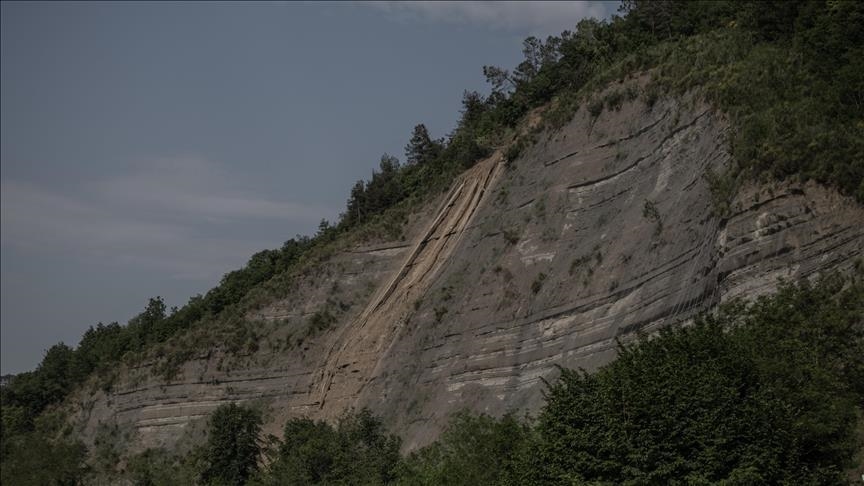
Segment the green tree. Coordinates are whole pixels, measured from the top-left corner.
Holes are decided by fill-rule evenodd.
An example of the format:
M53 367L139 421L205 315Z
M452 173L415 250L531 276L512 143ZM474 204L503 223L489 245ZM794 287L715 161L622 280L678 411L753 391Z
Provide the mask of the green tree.
M359 223L365 219L368 214L366 196L366 183L362 180L358 180L352 187L347 204L346 211L342 216L341 222L343 226L350 227Z
M29 486L71 486L79 484L87 471L85 462L87 450L81 442L49 439L46 434L38 431L28 433L15 437L9 454L4 458L0 467L0 482L4 485Z
M365 409L355 414L349 414L341 418L335 428L325 422L306 419L291 419L285 425L284 436L270 470L259 479L261 484L274 485L290 484L301 485L326 484L357 485L380 485L392 483L396 477L396 468L400 460L399 451L400 441L398 437L387 434L381 421Z
M160 341L157 331L166 317L166 305L163 299L159 296L149 299L148 304L145 308L144 311L129 321L129 328L134 337L134 344L137 350L142 350L149 344Z
M390 484L395 478L395 469L400 459L399 450L402 441L396 436L387 433L383 422L368 409L343 416L336 425L339 439L339 453L334 465L334 476L344 484Z
M425 125L419 124L414 127L411 138L405 148L405 154L407 163L421 165L428 164L438 157L442 149L442 143L431 138Z
M74 351L68 346L61 342L48 349L36 372L42 389L43 399L42 407L58 401L62 399L70 389L73 384L72 367Z
M531 483L591 482L670 483L681 480L690 483L837 484L857 445L855 439L856 407L864 401L864 325L864 285L855 282L844 289L843 282L829 279L812 288L808 285L783 287L776 295L749 305L740 302L724 307L718 316L704 318L691 327L665 330L660 336L622 349L617 360L594 374L562 369L561 379L549 388L547 402L538 422L539 439L530 454Z
M507 94L517 87L517 83L516 82L508 70L495 66L483 66L483 73L487 81L492 87L494 93L502 94Z
M209 420L209 434L203 453L206 464L201 474L201 481L207 484L228 485L243 485L258 468L258 461L262 451L259 438L262 421L260 412L231 403L221 406L214 411Z
M305 485L314 484L320 484L330 477L334 462L338 454L338 440L336 432L327 422L317 422L307 419L291 419L286 424L284 428L283 440L279 446L277 454L268 473L261 478L261 483L270 485L289 484Z
M70 436L66 424L67 417L55 410L44 411L37 416L20 417L21 410L10 410L5 403L2 408L3 414L3 454L0 460L0 485L73 485L80 484L88 469L86 464L87 450L83 444Z
M460 412L452 417L446 429L435 443L408 456L400 467L398 484L411 485L450 485L473 484L479 485L526 484L521 480L524 475L523 466L526 460L525 456L533 435L530 425L509 414L498 420L487 415L476 415L466 412Z
M107 325L99 323L94 327L89 327L82 337L74 354L73 374L77 379L82 380L95 370L103 370L120 360L129 349L129 341L123 327L115 322Z

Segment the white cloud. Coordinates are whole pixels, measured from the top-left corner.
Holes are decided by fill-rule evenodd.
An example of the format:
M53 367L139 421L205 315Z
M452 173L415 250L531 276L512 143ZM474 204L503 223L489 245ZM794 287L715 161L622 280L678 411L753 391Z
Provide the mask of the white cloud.
M600 2L596 1L580 2L534 1L494 2L472 1L414 1L410 2L383 1L363 3L404 21L417 20L478 25L491 28L511 30L524 34L543 36L559 33L564 30L573 30L578 21L587 17L603 18L617 9L617 2Z
M255 251L280 244L262 235L261 229L270 229L270 235L282 233L272 228L307 227L323 217L335 214L335 209L263 197L249 188L240 188L230 173L216 164L197 158L161 159L141 164L130 173L89 182L78 188L62 193L22 181L2 180L2 245L30 253L43 252L126 267L156 269L175 278L211 279L240 264Z

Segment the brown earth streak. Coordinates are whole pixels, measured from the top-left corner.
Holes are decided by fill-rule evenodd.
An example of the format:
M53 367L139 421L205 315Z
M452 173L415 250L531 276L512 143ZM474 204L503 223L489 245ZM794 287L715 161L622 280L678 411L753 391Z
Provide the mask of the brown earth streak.
M501 156L497 153L469 170L458 179L445 199L445 203L429 227L419 239L406 260L388 283L384 285L359 317L338 331L339 336L327 352L325 363L322 367L317 401L321 409L337 414L354 405L355 400L362 395L365 387L380 372L382 361L397 334L410 317L413 304L427 292L435 277L458 245L465 230L502 168Z
M216 348L202 351L182 366L180 375L169 383L154 374L151 363L123 371L113 391L83 391L73 404L84 440L92 441L101 423L136 431L130 449L173 445L193 428L188 425L223 403L258 401L269 407L267 432L278 434L288 417L334 418L352 407L370 407L403 437L409 450L434 440L451 412L464 408L496 415L515 410L534 413L542 406L543 381L556 378L556 365L592 370L614 358L617 340L627 342L665 326L682 324L726 299L770 293L780 278L795 280L830 270L849 271L862 254L864 209L851 200L818 185L782 184L741 189L728 216L716 216L705 175L708 170L720 171L730 160L725 119L697 100L687 97L647 106L637 100L593 119L583 109L562 129L540 133L539 141L508 167L497 153L462 175L448 192L414 215L403 240L372 242L369 246L346 248L315 269L298 275L291 289L248 314L260 336L258 351L237 357ZM287 344L286 338L300 331L314 312L341 303L337 323L326 332Z

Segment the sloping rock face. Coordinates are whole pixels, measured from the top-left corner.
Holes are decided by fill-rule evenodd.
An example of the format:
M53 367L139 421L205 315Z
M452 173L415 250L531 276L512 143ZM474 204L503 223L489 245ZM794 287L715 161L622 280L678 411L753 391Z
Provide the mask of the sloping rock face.
M664 100L650 107L637 100L593 118L583 109L562 129L540 132L538 142L509 164L498 153L474 167L408 224L405 239L342 252L298 280L283 296L246 316L259 325L260 347L238 358L217 350L201 350L170 383L155 376L149 364L125 372L111 392L95 391L80 397L77 415L85 437L93 437L102 423L137 430L133 448L173 445L193 421L228 401L262 401L269 409L267 431L278 434L287 417L335 418L349 408L368 406L387 421L411 449L433 441L452 412L465 408L495 414L511 411L535 412L542 404L543 380L555 379L557 365L591 370L615 358L617 340L625 342L668 325L680 325L723 301L771 292L781 278L793 280L832 270L848 271L861 260L864 241L864 208L830 190L814 185L785 184L743 188L726 217L715 215L706 174L730 163L725 119L696 99ZM315 314L332 307L336 322L329 330L298 341L296 332Z

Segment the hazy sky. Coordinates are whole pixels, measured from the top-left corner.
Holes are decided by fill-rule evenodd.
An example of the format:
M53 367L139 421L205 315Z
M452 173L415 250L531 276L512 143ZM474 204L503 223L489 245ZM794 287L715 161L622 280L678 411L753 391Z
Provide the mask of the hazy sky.
M556 34L586 16L605 17L616 9L616 3L513 3L452 2L310 4L248 3L2 3L2 279L0 372L32 370L50 345L62 341L73 346L86 328L98 322L125 321L142 310L149 297L162 295L170 307L212 287L225 272L242 266L254 251L277 247L296 234L312 234L321 218L336 219L355 180L368 177L384 151L401 157L414 124L425 123L434 136L443 136L454 127L464 89L486 90L481 68L486 63L510 68L521 60L520 43L525 36Z

